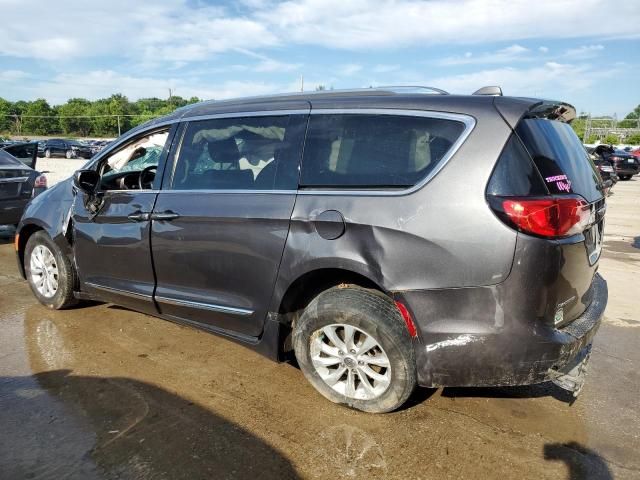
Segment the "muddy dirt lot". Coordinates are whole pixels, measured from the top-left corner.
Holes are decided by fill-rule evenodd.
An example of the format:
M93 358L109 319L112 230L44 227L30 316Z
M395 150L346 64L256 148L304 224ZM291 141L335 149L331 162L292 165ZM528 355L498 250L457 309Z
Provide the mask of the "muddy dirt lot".
M640 178L628 182L620 182L608 205L606 246L599 269L609 283L610 301L603 324L595 342L587 384L576 403L553 385L515 388L418 390L403 411L377 416L359 413L328 403L306 383L300 371L288 364L276 364L226 340L107 304L54 313L39 306L17 273L10 231L0 232L0 479L45 478L101 479L106 478L347 478L442 478L627 479L640 477Z

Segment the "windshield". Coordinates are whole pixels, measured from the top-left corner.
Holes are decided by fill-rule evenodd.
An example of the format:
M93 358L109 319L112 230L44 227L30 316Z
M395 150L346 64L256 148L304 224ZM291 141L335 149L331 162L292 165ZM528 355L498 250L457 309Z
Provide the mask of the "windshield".
M598 201L602 196L600 185L601 181L596 169L580 141L569 124L556 121L536 118L521 120L516 128L516 132L522 141L544 179L549 191L553 194L561 194L574 193L582 196L589 202Z

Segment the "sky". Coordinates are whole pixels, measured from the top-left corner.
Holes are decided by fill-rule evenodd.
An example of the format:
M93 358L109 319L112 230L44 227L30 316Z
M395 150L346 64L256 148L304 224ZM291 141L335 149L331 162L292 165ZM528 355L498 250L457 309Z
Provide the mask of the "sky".
M466 95L485 85L500 85L506 95L532 96L563 100L592 115L616 115L621 119L640 103L640 0L426 0L300 0L296 1L236 0L231 2L195 0L0 0L0 96L12 101L44 98L55 105L77 96L94 100L121 92L132 100L147 97L168 98L170 88L174 95L214 99L300 91L303 77L305 91L320 85L337 89L389 85L427 85Z

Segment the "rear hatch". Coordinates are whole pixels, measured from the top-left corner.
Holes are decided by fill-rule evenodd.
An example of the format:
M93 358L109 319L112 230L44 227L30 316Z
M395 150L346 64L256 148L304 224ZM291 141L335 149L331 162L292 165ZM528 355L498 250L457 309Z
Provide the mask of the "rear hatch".
M557 246L558 254L539 260L556 263L554 278L540 279L545 282L547 302L544 317L557 325L563 325L582 314L591 301L591 287L601 250L603 236L605 205L604 185L596 168L570 125L557 119L525 115L516 125L514 132L496 166L487 190L487 198L492 208L503 221L524 235L541 238Z

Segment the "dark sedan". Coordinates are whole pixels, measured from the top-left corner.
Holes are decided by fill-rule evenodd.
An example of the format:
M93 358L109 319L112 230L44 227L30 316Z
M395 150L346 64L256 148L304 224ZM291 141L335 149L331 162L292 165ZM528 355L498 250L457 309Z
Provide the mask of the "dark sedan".
M43 147L44 151L44 157L49 158L56 156L62 156L69 159L74 158L83 158L88 159L92 157L93 155L91 148L74 140L62 139L51 139L46 141Z
M628 180L640 172L640 161L630 153L623 150L613 148L612 146L606 145L600 145L595 148L593 153L602 160L610 162L617 176L622 180Z
M26 206L31 199L46 190L47 186L46 177L23 163L5 150L0 150L0 225L17 225Z

